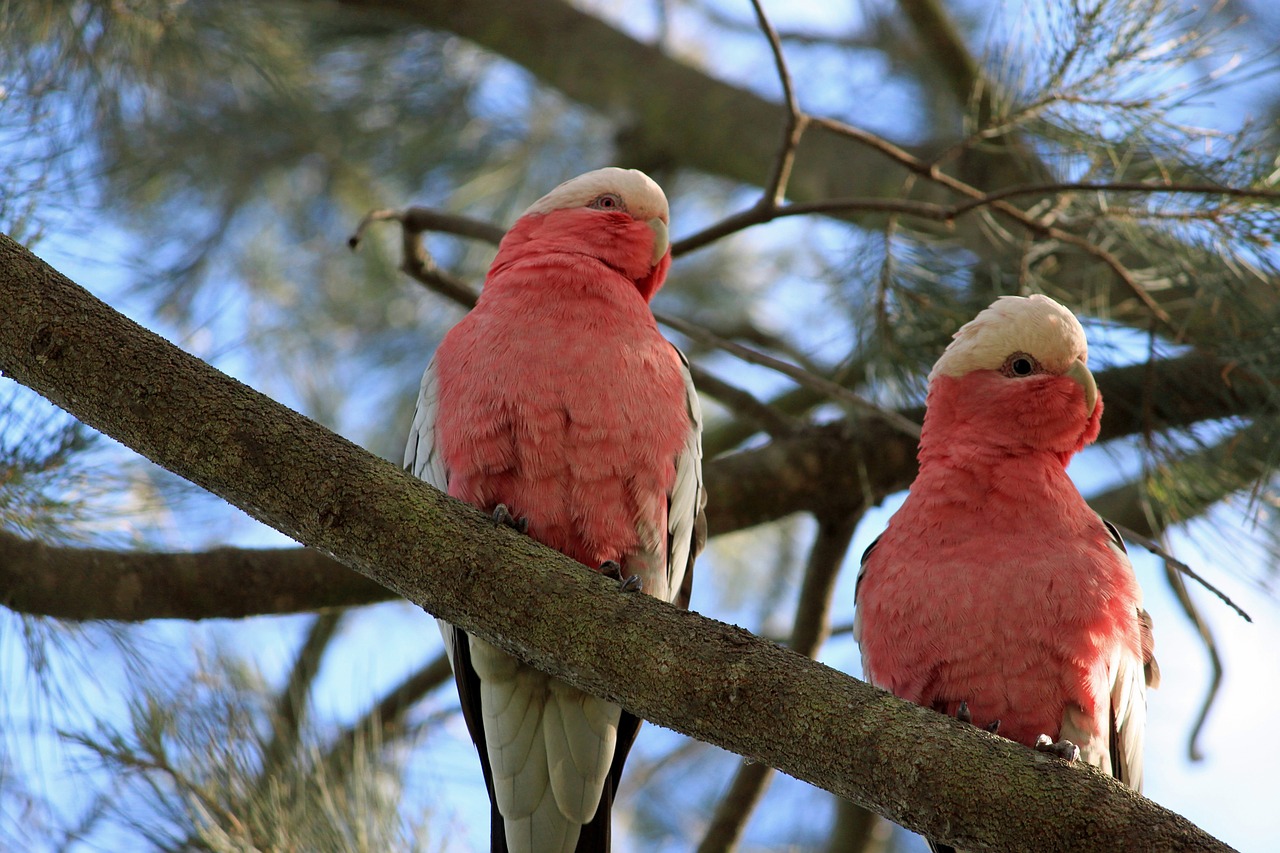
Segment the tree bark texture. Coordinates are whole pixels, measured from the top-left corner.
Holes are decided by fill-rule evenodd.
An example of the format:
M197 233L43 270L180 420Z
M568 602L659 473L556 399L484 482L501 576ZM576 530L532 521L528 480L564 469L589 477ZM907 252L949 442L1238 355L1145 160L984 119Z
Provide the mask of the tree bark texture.
M327 554L423 607L585 691L611 699L648 720L769 765L868 807L914 831L976 850L1228 850L1193 824L1096 772L1072 767L906 702L737 628L619 588L617 584L509 529L495 527L483 512L453 499L223 374L122 316L8 238L0 235L0 371L42 394L82 420L286 534Z

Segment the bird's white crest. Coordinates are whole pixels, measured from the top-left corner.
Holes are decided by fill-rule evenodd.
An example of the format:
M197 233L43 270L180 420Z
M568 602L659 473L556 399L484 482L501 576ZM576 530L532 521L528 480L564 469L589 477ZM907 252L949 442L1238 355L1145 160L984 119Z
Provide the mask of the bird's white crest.
M1032 355L1049 370L1064 371L1075 361L1087 361L1087 343L1083 327L1068 309L1047 296L1036 294L1028 297L1002 296L956 332L953 340L931 370L929 380L938 375L961 376L973 371L999 369L1011 353L1020 352Z
M580 175L559 185L526 209L523 215L546 214L556 210L582 207L604 193L614 193L623 201L626 210L637 220L661 219L664 223L669 221L668 203L662 188L646 174L638 170L607 167Z

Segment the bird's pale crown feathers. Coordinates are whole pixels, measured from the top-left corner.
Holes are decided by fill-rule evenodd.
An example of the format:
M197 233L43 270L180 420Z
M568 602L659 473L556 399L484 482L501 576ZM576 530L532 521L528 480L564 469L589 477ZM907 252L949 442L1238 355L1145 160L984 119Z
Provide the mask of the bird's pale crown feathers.
M928 375L931 382L938 374L959 377L976 370L999 370L1010 354L1020 352L1033 356L1044 366L1055 372L1065 371L1076 361L1087 362L1087 343L1083 327L1069 310L1049 297L1037 294L1028 297L1002 296L956 332L954 338Z
M661 187L642 171L609 167L582 174L559 185L530 206L523 215L546 214L556 210L583 207L606 192L618 195L633 218L642 221L656 218L665 223L669 222L668 202Z

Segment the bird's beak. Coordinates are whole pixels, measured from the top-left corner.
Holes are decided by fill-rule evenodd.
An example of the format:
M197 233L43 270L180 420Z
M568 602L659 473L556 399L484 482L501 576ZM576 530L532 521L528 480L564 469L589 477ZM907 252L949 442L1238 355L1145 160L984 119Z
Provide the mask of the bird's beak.
M660 217L655 217L646 221L654 234L654 239L652 255L652 266L656 266L666 254L669 247L669 234L667 224Z
M1088 415L1092 416L1097 403L1098 395L1096 383L1093 376L1083 360L1076 360L1065 375L1080 385L1083 391Z

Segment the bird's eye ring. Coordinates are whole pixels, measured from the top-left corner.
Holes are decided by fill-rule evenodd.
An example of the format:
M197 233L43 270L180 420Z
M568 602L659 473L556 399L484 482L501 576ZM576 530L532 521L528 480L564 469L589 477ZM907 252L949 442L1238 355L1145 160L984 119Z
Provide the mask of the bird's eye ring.
M620 210L625 210L625 206L620 196L614 193L604 193L592 200L588 205L590 208L609 211Z
M1040 371L1040 367L1037 361L1031 356L1021 352L1017 352L1010 355L1005 361L1000 372L1007 377L1018 378L1029 376Z

